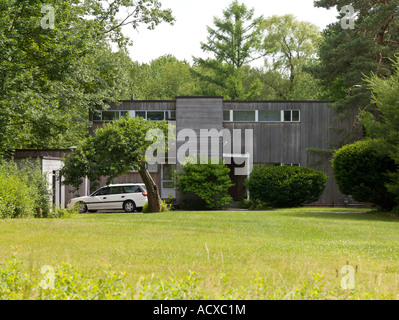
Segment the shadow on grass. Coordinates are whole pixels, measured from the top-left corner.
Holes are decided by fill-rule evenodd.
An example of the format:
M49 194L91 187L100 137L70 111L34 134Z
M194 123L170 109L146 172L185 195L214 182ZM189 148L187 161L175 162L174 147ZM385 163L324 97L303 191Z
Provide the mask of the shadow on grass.
M337 207L337 211L312 211L311 209L307 210L295 211L282 211L281 215L287 216L291 216L302 218L316 218L340 220L367 220L374 221L395 222L399 222L399 216L389 212L382 212L377 210L365 211L340 211Z

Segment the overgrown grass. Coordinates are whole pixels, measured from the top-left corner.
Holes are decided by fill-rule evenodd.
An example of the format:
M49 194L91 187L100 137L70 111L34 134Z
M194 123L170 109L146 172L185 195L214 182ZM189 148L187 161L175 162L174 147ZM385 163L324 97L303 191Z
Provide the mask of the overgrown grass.
M398 278L399 268L399 221L397 217L364 209L310 208L268 211L172 212L157 214L98 214L76 215L67 219L25 219L0 221L0 262L1 278L0 291L3 299L21 298L34 299L273 299L397 299L399 290ZM343 290L340 283L345 275L340 273L344 265L352 265L355 271L355 290ZM39 272L44 265L52 266L55 271L55 288L44 290L39 284L44 275ZM7 292L4 277L12 279L24 282L13 295ZM65 279L75 279L73 285L65 285Z

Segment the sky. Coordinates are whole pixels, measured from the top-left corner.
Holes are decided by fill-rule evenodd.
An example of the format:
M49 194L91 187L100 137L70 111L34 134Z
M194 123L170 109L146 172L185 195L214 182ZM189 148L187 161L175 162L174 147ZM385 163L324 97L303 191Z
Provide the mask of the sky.
M124 32L129 38L133 40L133 46L128 50L133 61L137 61L141 63L147 63L163 55L170 54L174 55L178 60L185 60L192 64L192 56L199 57L207 57L207 54L202 52L200 45L201 42L206 42L207 34L207 26L213 27L213 16L221 17L224 9L226 9L233 0L160 0L163 8L170 8L176 20L173 26L165 23L159 25L153 30L147 30L145 25L141 25L138 30L134 30L130 27L125 29ZM313 5L314 0L243 0L247 7L255 9L255 17L263 15L265 18L274 15L294 14L301 21L307 21L316 25L322 30L329 24L336 21L338 13L336 9L315 8Z

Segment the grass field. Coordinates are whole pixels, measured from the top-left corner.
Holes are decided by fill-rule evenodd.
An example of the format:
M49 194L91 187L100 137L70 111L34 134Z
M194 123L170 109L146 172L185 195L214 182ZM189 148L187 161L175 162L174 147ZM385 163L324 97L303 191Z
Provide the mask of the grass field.
M22 269L29 274L37 274L42 266L49 265L57 268L64 263L73 265L81 272L94 277L101 277L107 268L117 272L126 272L123 283L127 286L137 287L138 283L157 284L164 283L175 284L195 276L195 295L186 294L185 298L236 299L321 299L326 298L397 299L399 291L399 218L364 209L320 208L301 208L296 209L269 211L174 212L158 214L94 214L76 215L67 219L21 219L0 221L0 263L4 264L14 255L23 262ZM340 272L344 265L351 265L355 271L355 290L345 290L341 289L341 281L345 275Z

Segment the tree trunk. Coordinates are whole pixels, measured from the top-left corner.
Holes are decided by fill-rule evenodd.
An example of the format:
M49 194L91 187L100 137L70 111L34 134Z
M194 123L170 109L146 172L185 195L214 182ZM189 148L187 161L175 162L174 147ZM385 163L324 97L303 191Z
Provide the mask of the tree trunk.
M161 212L161 198L160 196L158 187L145 167L145 163L141 163L138 171L145 185L147 190L148 202L148 211L152 213L157 212Z

